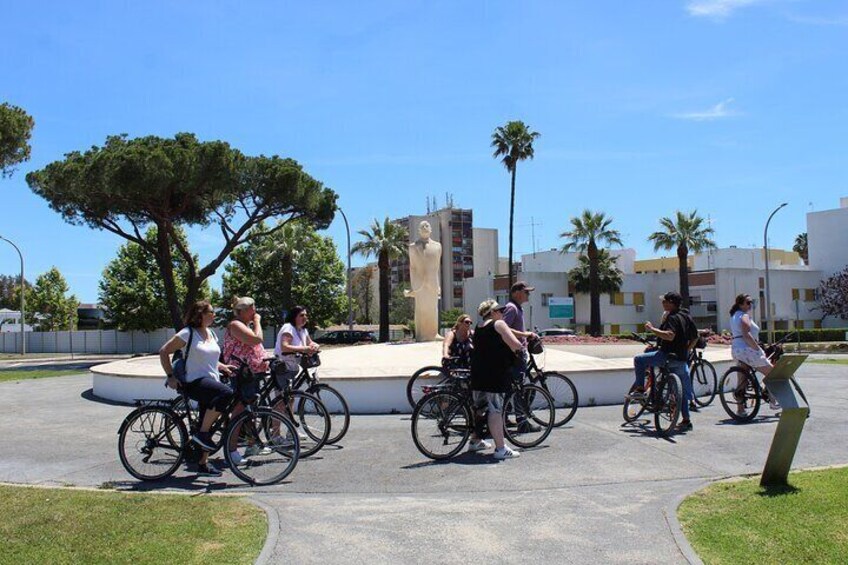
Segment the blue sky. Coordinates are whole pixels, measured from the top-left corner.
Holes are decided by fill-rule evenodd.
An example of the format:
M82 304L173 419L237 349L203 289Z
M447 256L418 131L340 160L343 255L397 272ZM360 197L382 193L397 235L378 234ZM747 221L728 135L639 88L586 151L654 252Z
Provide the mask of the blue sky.
M531 252L531 217L535 223L538 249L556 247L570 217L587 208L611 214L626 244L644 258L655 255L646 240L661 216L695 208L712 219L718 245L761 246L763 222L777 203L791 202L771 223L771 245L788 248L805 226L806 212L837 207L839 196L847 196L845 134L848 129L848 4L835 1L773 0L687 0L551 2L99 2L1 2L3 48L0 99L23 107L35 117L32 157L11 179L0 179L5 215L0 233L24 248L29 279L56 264L82 301L96 301L99 274L124 240L107 233L66 224L26 187L25 173L118 133L168 136L187 130L206 140L223 139L248 154L278 154L298 159L310 173L337 191L354 230L365 227L372 218L424 212L428 194L442 204L448 191L457 206L474 209L476 225L501 228L501 253L506 254L510 178L488 148L492 130L510 119L522 119L540 133L535 160L519 165L516 213L516 252ZM191 244L207 258L221 245L213 231L191 234ZM17 274L18 258L9 246L0 252L0 273ZM340 216L327 232L344 248L344 229Z

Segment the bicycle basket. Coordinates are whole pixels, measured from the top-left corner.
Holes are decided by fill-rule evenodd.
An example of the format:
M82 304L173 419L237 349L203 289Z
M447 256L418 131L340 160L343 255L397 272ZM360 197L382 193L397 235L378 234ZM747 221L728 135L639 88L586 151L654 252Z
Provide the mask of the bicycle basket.
M317 353L310 355L303 355L301 362L302 368L309 369L317 367L321 365L321 362L318 354Z
M532 339L528 341L528 351L536 356L544 352L544 347L541 339Z

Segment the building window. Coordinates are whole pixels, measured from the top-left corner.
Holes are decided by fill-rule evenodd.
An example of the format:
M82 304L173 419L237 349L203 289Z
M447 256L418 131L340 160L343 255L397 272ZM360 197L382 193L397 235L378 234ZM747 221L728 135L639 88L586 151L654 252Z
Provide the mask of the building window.
M796 288L792 288L791 290L792 294L792 300L800 300L800 289Z
M805 301L808 302L812 302L816 301L816 289L805 289Z

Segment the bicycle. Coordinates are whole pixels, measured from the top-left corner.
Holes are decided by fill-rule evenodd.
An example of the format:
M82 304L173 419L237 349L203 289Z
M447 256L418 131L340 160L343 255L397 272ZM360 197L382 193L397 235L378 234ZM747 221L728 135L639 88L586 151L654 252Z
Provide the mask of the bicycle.
M200 428L200 419L191 408L191 401L180 386L178 399L184 408L179 412L173 408L175 401L144 401L124 419L118 431L118 449L120 462L132 476L143 481L162 480L172 475L184 461L199 458L199 448L189 440L189 432L194 435ZM296 467L300 454L300 444L294 425L282 414L269 408L257 407L251 403L246 403L243 411L231 420L230 413L242 399L236 393L229 404L210 429L210 436L219 438L211 455L225 445L234 445L238 448L254 447L257 454L243 460L240 466L233 462L229 448L224 450L225 460L232 471L239 479L252 485L261 486L275 484L286 478ZM278 430L272 435L271 430Z
M419 400L424 396L423 389L426 387L431 387L435 385L442 385L451 380L455 373L461 376L468 373L469 369L467 366L460 365L460 357L451 357L444 360L441 366L432 365L423 367L414 372L407 383L406 390L407 399L410 406L413 410Z
M678 358L673 354L668 354L665 361L660 367L649 367L646 376L645 395L637 396L630 394L625 397L623 408L623 417L626 423L631 423L638 419L645 411L654 414L654 424L658 435L662 437L668 436L677 424L682 408L682 386L680 377L669 369L669 363ZM637 340L652 348L656 347L654 343L636 333L632 333L632 338Z
M325 405L330 421L331 432L325 443L331 445L338 443L346 434L349 428L350 420L350 410L345 398L338 390L327 384L319 381L317 365L308 368L303 361L300 365L300 370L293 380L292 389L298 390L305 386L304 392L315 396ZM313 354L313 363L321 364L318 360L318 354ZM277 360L273 358L268 360L273 363Z
M535 355L531 346L528 350L528 362L525 377L528 382L540 386L549 393L554 403L555 414L554 427L561 427L571 420L576 412L579 403L577 389L571 380L564 374L554 371L545 371L537 364ZM537 347L543 347L540 340ZM543 348L535 351L542 352Z
M766 387L759 383L756 369L741 362L729 368L722 377L719 390L721 403L726 412L734 421L743 423L752 421L757 415L763 401L770 403L772 399ZM782 345L795 337L794 332L785 336L770 346L761 343L767 357L774 365L784 353ZM805 402L809 404L800 386L793 376L791 382L796 390Z
M713 365L708 360L704 359L702 350L707 346L706 342L699 339L698 343L689 355L690 375L694 397L694 402L700 407L705 407L711 404L715 398L717 390L717 374Z
M458 376L444 383L425 387L425 393L413 410L411 426L413 441L419 451L428 458L441 460L453 457L463 449L473 430L483 437L486 419L485 413L476 414L468 376ZM553 401L548 393L540 386L513 382L510 391L506 396L502 412L505 439L517 447L526 448L536 447L546 439L553 428L554 414Z

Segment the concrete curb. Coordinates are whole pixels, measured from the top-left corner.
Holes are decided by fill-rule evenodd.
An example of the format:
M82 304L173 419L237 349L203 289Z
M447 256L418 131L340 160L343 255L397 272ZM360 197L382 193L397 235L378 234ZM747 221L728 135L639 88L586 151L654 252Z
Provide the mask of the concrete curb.
M677 518L677 512L681 504L687 497L711 484L711 480L700 484L697 487L679 495L675 498L671 505L663 508L663 514L670 532L678 549L686 561L691 565L703 565L703 561L698 556L688 541Z
M256 565L264 565L271 563L271 559L278 542L280 529L280 523L279 516L275 508L255 497L245 497L246 500L263 510L266 514L268 518L268 530L266 540L260 553L255 562Z

